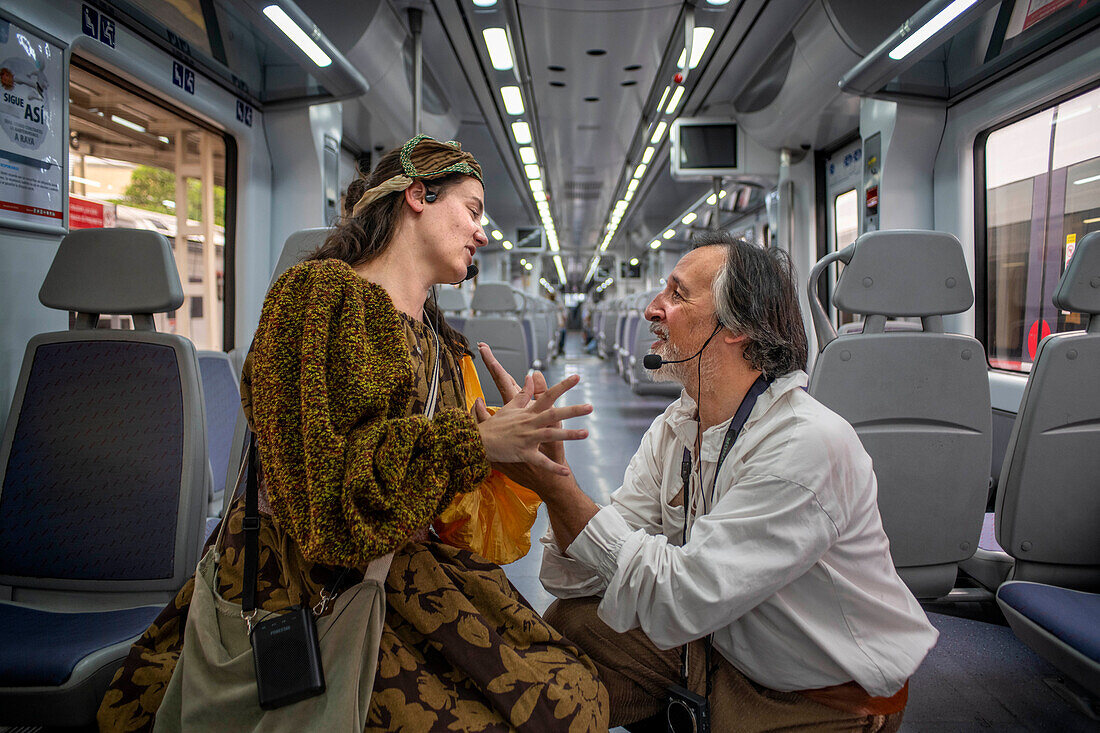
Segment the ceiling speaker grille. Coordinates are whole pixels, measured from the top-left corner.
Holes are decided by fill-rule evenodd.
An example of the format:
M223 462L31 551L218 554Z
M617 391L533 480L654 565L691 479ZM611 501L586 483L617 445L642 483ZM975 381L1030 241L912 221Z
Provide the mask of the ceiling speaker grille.
M571 180L565 182L565 189L564 194L566 198L588 200L594 200L599 198L603 187L603 183L599 181L585 181Z

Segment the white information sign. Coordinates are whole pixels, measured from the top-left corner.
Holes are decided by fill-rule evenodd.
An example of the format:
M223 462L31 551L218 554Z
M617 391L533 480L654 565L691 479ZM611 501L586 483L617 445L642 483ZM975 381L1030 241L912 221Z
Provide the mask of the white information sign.
M62 226L63 204L67 189L64 173L63 105L63 54L60 47L0 17L0 224L13 225Z

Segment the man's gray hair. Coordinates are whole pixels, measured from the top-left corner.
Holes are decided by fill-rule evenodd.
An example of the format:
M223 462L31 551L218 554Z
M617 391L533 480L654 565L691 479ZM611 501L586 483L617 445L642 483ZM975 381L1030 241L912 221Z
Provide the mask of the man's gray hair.
M744 350L744 357L769 380L797 369L805 370L807 359L807 340L794 283L793 269L788 255L780 249L762 247L721 231L712 231L697 235L694 247L719 246L725 247L727 256L712 285L717 317L721 325L738 335L747 335L748 342Z

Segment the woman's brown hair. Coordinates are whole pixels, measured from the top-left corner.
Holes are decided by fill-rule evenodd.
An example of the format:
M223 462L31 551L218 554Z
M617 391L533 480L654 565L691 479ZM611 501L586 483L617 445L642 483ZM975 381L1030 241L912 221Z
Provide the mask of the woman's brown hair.
M357 216L352 214L363 193L404 172L401 159L402 146L385 153L368 177L358 177L349 184L345 196L343 215L321 247L306 256L303 260L339 259L354 267L372 261L383 253L390 245L397 228L404 202L404 191L395 191L381 197L364 207ZM424 318L452 348L463 353L472 354L465 336L447 324L433 297L427 299L424 305ZM423 181L426 187L439 196L445 195L446 190L466 177L467 173L451 173L442 177Z

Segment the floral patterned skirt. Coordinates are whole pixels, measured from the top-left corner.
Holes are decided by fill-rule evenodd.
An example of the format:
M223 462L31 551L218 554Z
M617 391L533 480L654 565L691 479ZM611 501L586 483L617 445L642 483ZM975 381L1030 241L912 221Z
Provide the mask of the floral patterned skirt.
M511 585L501 568L463 550L432 541L408 544L396 553L386 582L387 610L367 730L411 733L439 731L607 731L609 699L591 660L544 621ZM149 731L177 660L193 588L191 579L133 647L106 694L97 716L101 731ZM274 609L301 602L314 602L332 569L307 565L266 518L262 525L258 597L261 607ZM223 598L240 600L240 511L232 511L218 584Z

